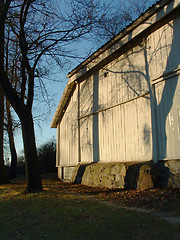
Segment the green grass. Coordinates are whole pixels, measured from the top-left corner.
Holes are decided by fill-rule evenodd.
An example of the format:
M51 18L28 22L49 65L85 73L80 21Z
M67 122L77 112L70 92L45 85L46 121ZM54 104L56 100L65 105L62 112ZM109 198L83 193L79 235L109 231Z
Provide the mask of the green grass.
M156 240L160 239L167 240L180 239L180 224L170 224L151 215L123 209L117 208L113 206L107 206L101 203L98 199L85 197L69 192L67 188L63 190L59 182L51 179L43 179L44 191L40 193L23 195L24 183L20 181L13 184L4 185L0 186L0 240L42 240L46 239L53 240L59 239L66 240L91 240L89 239L98 240L114 239L123 240L139 240L143 239L150 240L154 239Z

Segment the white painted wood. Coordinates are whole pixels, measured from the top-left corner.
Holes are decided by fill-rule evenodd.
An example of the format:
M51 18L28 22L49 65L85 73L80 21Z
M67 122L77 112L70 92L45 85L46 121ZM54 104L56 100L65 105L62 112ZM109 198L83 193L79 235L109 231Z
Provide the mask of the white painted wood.
M152 150L151 127L150 108L149 99L143 98L138 98L140 99L116 107L99 113L99 134L100 160L101 162L132 161L136 161L151 160L152 156ZM141 123L140 125L138 119L140 119Z
M147 41L147 53L150 77L152 79L156 77L154 76L158 76L164 72L165 72L174 68L179 65L179 61L180 47L178 43L180 39L180 35L178 29L180 25L180 17L177 17L177 18L167 24L166 24L148 36Z
M148 160L152 159L152 150L153 152L152 145L152 131L151 120L150 101L150 97L148 94L146 97L140 98L138 99L137 104L137 114L138 122L137 120L138 126L138 144L139 142L138 148L138 152L139 160L143 161L144 158L144 160Z
M80 141L81 159L81 163L93 162L93 148L92 127L93 119L91 115L90 117L80 120Z
M180 158L180 94L179 71L174 69L179 69L180 61L180 15L173 20L154 31L146 39L142 38L133 49L130 44L127 52L119 55L116 59L107 64L100 69L93 72L92 76L79 83L79 110L78 107L78 93L77 89L73 92L66 110L58 128L57 155L57 164L61 166L75 166L80 159L82 163L98 162L143 161L151 161L156 150L153 148L156 139L157 141L158 155L158 160L167 159L175 159ZM108 53L105 52L88 64L90 68L105 57ZM146 28L144 25L133 30L134 37L141 30ZM160 15L155 15L150 18L152 22L163 14L162 10ZM153 139L155 135L153 131L157 131L157 138ZM155 91L155 97L153 102L153 91ZM126 37L122 41L127 42ZM115 49L118 48L116 43ZM167 11L167 7L163 10Z
M56 167L60 166L60 124L58 124L57 127L57 134L56 149Z
M77 164L78 162L78 112L78 92L77 88L76 88L71 98L63 117L60 124L60 166L65 166L69 165L72 166Z
M180 81L179 83L180 76L178 75L168 80L156 84L156 88L157 108L156 106L157 111L158 135L159 155L159 159L167 159L165 158L171 159L178 158L180 155L180 147L179 149L180 143Z
M90 78L89 78L85 81L81 83L80 84L80 116L83 116L92 112L93 108L93 80L91 76Z

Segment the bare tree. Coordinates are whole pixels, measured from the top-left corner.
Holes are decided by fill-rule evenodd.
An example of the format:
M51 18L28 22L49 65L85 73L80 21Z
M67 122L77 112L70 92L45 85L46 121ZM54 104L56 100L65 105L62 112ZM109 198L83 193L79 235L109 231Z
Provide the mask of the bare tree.
M4 128L8 135L10 152L11 154L11 159L9 175L9 179L15 178L16 176L17 156L17 154L15 146L14 135L14 131L19 125L13 121L11 111L11 107L9 102L6 97L5 99L6 105L5 109L4 124ZM9 79L14 86L15 86L16 88L18 79L17 72L17 68L16 61L17 57L15 53L14 59L9 53L10 39L10 30L8 27L6 30L6 35L4 47L4 51L5 67L6 73L9 77ZM18 46L17 48L17 43L16 41L14 45L13 43L13 48L14 48L16 53L17 53ZM11 65L10 63L11 61Z
M152 4L156 0L130 0L124 1L120 0L122 1L115 1L111 4L109 5L109 9L99 23L99 27L95 29L96 34L93 36L95 36L95 40L99 41L100 43L104 43L104 41L107 41L114 37L123 29L129 24L130 24L142 14Z
M98 2L91 0L88 1L74 0L69 1L69 7L62 12L58 8L54 9L54 1L40 0L35 0L13 1L8 0L4 2L1 0L3 6L3 10L0 19L1 24L0 29L1 32L7 25L11 27L11 33L9 37L11 41L10 46L13 46L14 42L18 42L18 52L16 52L17 60L16 64L18 73L18 85L15 87L13 83L11 82L10 77L4 70L4 65L2 51L0 54L0 82L4 92L11 105L19 117L21 123L26 164L26 169L27 185L26 192L41 190L42 188L38 163L32 112L33 101L35 92L35 88L38 84L37 79L44 69L43 65L47 65L49 61L50 57L60 65L62 65L65 59L71 55L66 49L67 45L91 31L92 25L98 22L99 15ZM15 54L14 48L12 47L8 54ZM4 37L1 33L0 38L0 43L4 42Z
M0 184L3 184L8 182L8 180L6 174L4 162L3 145L3 130L4 114L4 96L1 86L0 87Z
M4 115L4 95L3 90L0 84L0 184L6 183L7 182L7 178L5 170L4 162L3 145L3 133ZM0 23L1 28L0 33L0 66L1 70L4 70L4 47L3 49L4 43L4 27L2 26L2 20L1 20L3 16L4 5L4 1L0 1Z
M5 126L6 124L6 128L8 135L9 140L9 144L11 155L11 162L9 175L9 179L15 178L16 176L17 157L17 153L16 151L14 138L13 129L13 123L11 114L10 105L9 101L6 98L6 108L7 120Z

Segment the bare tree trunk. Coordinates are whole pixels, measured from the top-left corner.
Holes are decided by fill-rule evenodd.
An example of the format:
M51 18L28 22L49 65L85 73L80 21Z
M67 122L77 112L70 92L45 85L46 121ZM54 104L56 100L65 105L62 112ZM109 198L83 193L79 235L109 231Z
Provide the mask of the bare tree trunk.
M8 179L7 180L6 173L4 163L3 146L3 134L4 116L4 94L2 90L1 85L0 86L0 184L7 183ZM4 64L4 27L3 27L0 32L0 68L2 68L3 70ZM0 17L1 17L3 6L4 8L4 1L2 0L0 0ZM0 23L1 25L1 20Z
M12 120L10 108L10 104L8 100L6 98L6 104L7 120L7 128L9 140L9 143L11 155L11 165L9 175L9 179L15 178L16 176L17 157L17 154L15 146L14 138L13 133Z
M8 182L8 180L6 174L4 163L3 146L3 132L4 116L4 94L3 94L1 86L0 87L0 184L3 184Z
M31 88L28 94L30 100L29 107L22 101L23 99L18 96L16 92L12 87L12 85L9 80L4 68L4 31L5 21L7 14L8 9L11 2L10 0L6 0L6 2L0 0L0 82L6 95L12 106L18 115L20 119L22 127L22 131L24 146L25 157L26 163L26 173L27 185L26 192L33 192L42 190L42 186L41 182L40 173L38 165L36 145L35 143L34 128L32 114L32 106L34 81L30 84ZM22 92L21 97L24 96Z
M30 109L26 108L25 109L23 113L20 118L21 123L22 127L22 133L24 145L25 161L26 159L25 165L26 163L26 178L27 184L25 192L27 193L31 192L40 191L42 190L42 186L41 182L39 165L38 162L36 145L35 140L34 127L32 113Z

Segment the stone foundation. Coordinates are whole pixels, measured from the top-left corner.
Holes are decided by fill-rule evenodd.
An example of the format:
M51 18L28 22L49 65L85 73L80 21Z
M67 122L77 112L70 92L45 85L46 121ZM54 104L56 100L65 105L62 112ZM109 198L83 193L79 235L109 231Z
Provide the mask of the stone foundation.
M163 161L156 164L151 161L150 162L132 163L128 162L114 163L94 163L85 165L81 165L75 166L72 174L71 182L80 183L85 185L102 187L115 188L138 189L161 188L167 187L176 188L180 188L180 160L176 160L172 161Z

